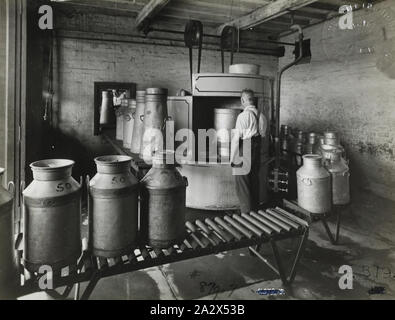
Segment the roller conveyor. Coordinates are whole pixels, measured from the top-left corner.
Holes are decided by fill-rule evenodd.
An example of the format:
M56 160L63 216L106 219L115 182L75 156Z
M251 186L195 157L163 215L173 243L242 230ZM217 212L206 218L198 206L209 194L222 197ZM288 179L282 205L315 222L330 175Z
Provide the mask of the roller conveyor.
M308 235L309 225L306 221L282 209L270 209L266 211L252 212L250 214L236 215L227 215L204 220L198 220L186 223L185 239L179 243L165 249L158 249L142 244L131 249L129 254L109 259L100 257L93 257L89 250L84 251L77 266L68 267L69 272L64 272L54 275L54 288L66 287L62 296L67 297L76 284L75 299L88 299L100 279L121 274L166 264L243 248L248 248L251 253L262 261L278 274L284 284L292 283L296 273L296 268L305 246ZM292 268L288 276L284 272L276 243L278 241L297 237L302 237L296 253ZM24 288L26 292L40 291L38 285L40 276L30 274L30 277L24 277ZM259 253L260 246L268 242L272 247L276 267ZM80 282L89 282L83 294L79 296L79 286ZM27 270L22 269L22 275Z

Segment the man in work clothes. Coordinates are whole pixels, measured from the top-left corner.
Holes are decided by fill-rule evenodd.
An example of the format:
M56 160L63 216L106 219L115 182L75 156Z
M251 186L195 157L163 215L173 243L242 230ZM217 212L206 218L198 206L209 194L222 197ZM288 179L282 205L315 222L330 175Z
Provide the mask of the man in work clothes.
M239 200L241 213L248 213L258 209L259 201L259 191L260 153L262 142L262 137L265 137L267 128L267 121L264 115L260 113L255 105L254 91L247 89L241 93L241 104L244 111L237 117L236 127L233 131L231 150L231 162L236 184L236 192Z

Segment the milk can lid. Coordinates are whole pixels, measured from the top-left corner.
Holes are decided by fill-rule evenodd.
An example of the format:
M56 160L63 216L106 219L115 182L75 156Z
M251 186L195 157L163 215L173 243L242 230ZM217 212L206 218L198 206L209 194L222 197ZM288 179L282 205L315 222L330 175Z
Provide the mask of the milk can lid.
M146 90L146 94L149 95L166 95L168 94L168 90L164 88L147 88Z
M71 167L76 163L72 160L64 159L45 159L47 160L42 160L31 163L30 166L32 170L41 171L47 171L61 169L69 167Z

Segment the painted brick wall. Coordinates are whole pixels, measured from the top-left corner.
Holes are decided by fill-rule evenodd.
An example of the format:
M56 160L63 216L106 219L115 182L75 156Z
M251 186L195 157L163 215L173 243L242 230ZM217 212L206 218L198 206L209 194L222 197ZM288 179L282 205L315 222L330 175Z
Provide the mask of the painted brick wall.
M329 128L337 130L341 134L342 143L346 146L351 162L353 186L369 189L382 196L395 199L395 0L387 0L370 8L353 12L354 30L339 30L338 18L305 30L305 36L312 40L312 63L293 67L284 74L281 98L282 102L282 122L306 130L322 130ZM280 66L290 61L291 55L280 60ZM294 40L291 36L283 40Z
M175 95L180 88L190 89L188 49L184 48L97 41L92 41L58 38L57 43L57 80L55 118L58 125L58 141L54 141L54 155L73 158L78 162L76 174L89 172L93 173L92 157L106 153L113 152L101 137L93 137L93 94L95 81L137 82L139 88L155 86L168 88L171 95ZM63 17L58 23L58 28L93 32L96 25L97 30L111 32L121 29L123 34L132 27L131 18L125 17L111 17L94 14L85 14L67 18ZM278 58L245 54L236 54L235 58L236 62L256 63L262 65L262 74L274 75L277 69ZM221 72L220 52L212 51L203 51L202 58L202 72ZM193 55L197 56L196 49Z

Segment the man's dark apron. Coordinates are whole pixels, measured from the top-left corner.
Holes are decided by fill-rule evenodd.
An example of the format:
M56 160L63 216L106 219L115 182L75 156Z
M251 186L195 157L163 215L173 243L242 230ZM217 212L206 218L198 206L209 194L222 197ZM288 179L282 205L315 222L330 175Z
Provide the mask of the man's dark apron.
M257 122L258 134L250 139L251 143L251 169L249 173L245 175L235 175L236 185L236 192L239 200L241 213L248 213L258 209L259 201L259 193L260 183L259 179L260 167L260 154L262 139L259 132L259 121L260 113L256 114L252 111L248 112L252 112ZM242 155L243 153L243 145L245 142L245 140L240 139L239 144L239 154Z

